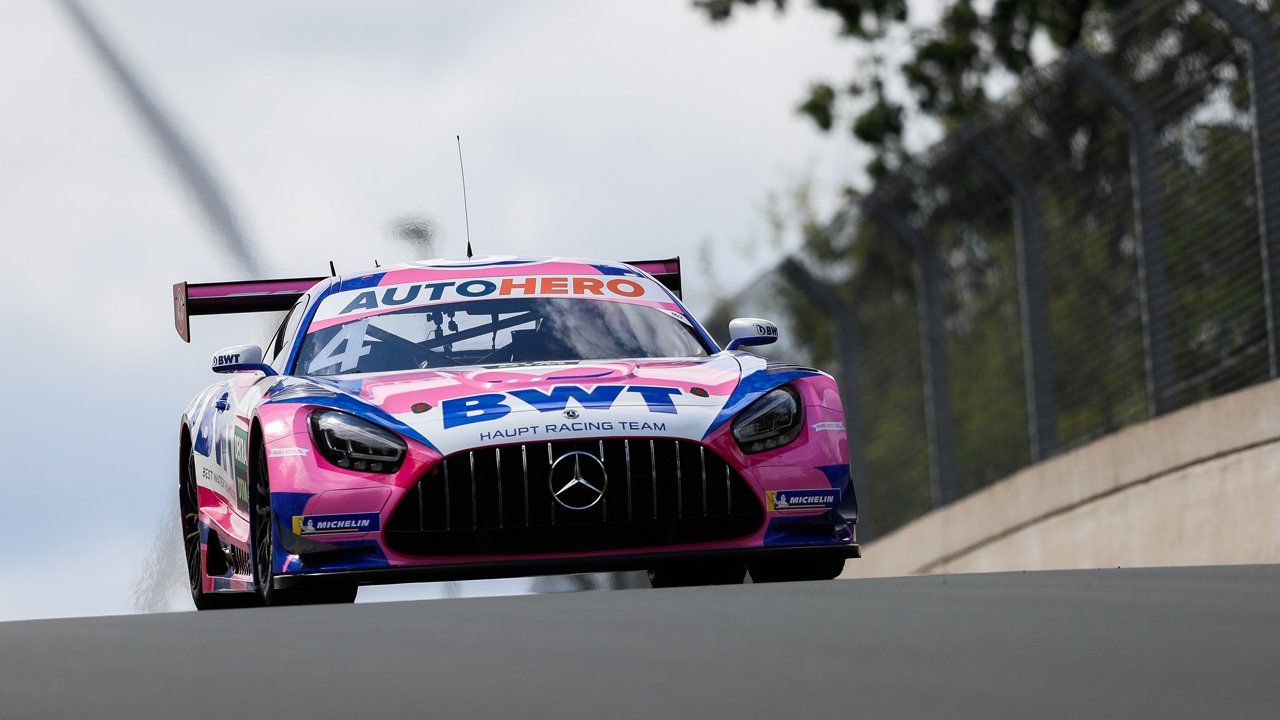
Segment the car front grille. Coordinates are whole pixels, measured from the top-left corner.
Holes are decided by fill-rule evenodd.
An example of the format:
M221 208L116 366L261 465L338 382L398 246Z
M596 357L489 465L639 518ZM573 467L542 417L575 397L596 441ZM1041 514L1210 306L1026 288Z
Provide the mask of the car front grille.
M740 475L714 451L688 440L630 438L514 444L453 454L427 472L403 497L384 529L387 544L393 551L413 555L504 555L583 551L718 541L745 536L759 529L765 515L758 499ZM559 505L553 496L549 476L553 461L570 452L586 452L600 460L608 477L601 500L590 508L576 511Z

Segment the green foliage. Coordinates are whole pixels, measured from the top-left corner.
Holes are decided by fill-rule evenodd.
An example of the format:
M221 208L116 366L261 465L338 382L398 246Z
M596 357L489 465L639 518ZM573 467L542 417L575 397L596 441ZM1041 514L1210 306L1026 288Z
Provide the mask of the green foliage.
M1062 47L1086 37L1103 64L1134 87L1156 117L1159 210L1165 219L1166 302L1175 379L1167 397L1177 408L1267 379L1266 328L1246 51L1223 24L1193 3L1170 0L1065 0L1057 2L955 0L949 3L939 27L913 36L913 57L900 70L918 111L964 128L921 157L909 157L901 145L909 110L887 98L885 75L868 76L849 91L825 91L806 115L824 112L834 128L841 123L840 102L854 94L874 100L849 125L859 139L880 149L872 168L876 197L915 225L935 245L944 269L945 330L960 491L973 492L1030 462L1019 299L1013 190L977 160L962 139L977 129L1035 182L1042 208L1057 445L1060 452L1149 416L1129 129L1122 115L1069 73L1035 71L1030 46L1037 34ZM879 533L887 532L930 509L914 258L900 240L855 215L853 223L820 223L810 214L771 218L775 227L789 222L805 229L802 256L834 278L861 332L863 351L856 385L863 410L863 436L854 440L869 466L869 497L864 500ZM829 321L797 291L778 291L798 342L819 367L833 362ZM985 79L1004 71L1024 73L1020 87L997 103L985 95ZM723 17L751 2L722 2Z
M836 93L834 88L824 83L815 83L810 87L809 96L797 109L799 113L808 117L823 131L828 131L834 126L834 120Z
M1041 36L1060 49L1079 41L1090 13L1112 11L1126 4L1124 0L997 0L989 4L965 0L947 0L940 22L933 28L911 32L911 56L897 67L874 63L869 77L863 71L846 83L844 93L856 109L848 120L849 130L875 152L867 169L873 180L902 165L905 159L902 147L903 120L912 110L950 126L988 107L987 80L995 70L1019 74L1033 67L1032 41ZM878 59L882 50L873 44L896 30L911 31L907 0L811 0L812 6L840 18L840 35L870 48ZM841 84L824 81L812 83L808 97L799 104L797 112L811 119L820 130L829 131L838 126L840 98L835 88ZM761 5L760 0L693 0L693 5L715 23L729 21L737 8ZM904 78L912 95L908 98L893 98L883 91L891 74ZM766 0L778 13L788 9L788 0Z

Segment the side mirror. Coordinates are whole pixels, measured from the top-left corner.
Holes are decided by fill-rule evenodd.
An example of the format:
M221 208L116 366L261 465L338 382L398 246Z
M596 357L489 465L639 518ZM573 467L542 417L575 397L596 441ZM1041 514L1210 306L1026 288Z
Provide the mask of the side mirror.
M770 344L777 341L779 332L775 324L767 320L755 318L735 318L729 324L730 341L725 350L732 350L747 346L756 346Z
M262 349L256 345L237 345L221 349L214 354L211 365L213 371L217 373L231 373L251 371L263 372L267 375L276 375L275 370L262 362Z

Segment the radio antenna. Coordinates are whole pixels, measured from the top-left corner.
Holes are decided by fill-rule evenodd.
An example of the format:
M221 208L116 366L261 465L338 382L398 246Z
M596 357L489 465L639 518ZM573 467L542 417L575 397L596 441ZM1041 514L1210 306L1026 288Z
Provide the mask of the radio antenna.
M462 190L464 202L464 217L466 225L467 245L466 254L468 259L471 259L473 255L470 235L469 222L469 211L467 205L467 198L465 176L465 170L461 145L460 135L456 136L462 184Z

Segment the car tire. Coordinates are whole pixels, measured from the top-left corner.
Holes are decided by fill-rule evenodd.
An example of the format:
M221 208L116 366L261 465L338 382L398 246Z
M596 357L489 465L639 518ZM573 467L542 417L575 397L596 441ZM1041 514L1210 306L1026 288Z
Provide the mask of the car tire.
M683 562L667 564L648 570L648 578L651 586L655 588L688 587L693 586L743 584L746 574L746 566L740 562Z
M774 558L751 561L747 566L753 583L785 582L831 580L839 576L844 567L845 557L836 555L822 555L816 557L794 558L784 559Z
M258 441L250 469L250 526L253 561L254 584L262 604L269 606L305 605L320 604L348 604L354 602L359 588L353 583L327 583L288 589L278 589L274 587L274 559L275 537L277 525L270 503L270 485L264 445Z
M189 589L193 602L198 610L210 609L208 600L212 598L203 592L203 556L201 548L197 493L195 478L194 453L185 441L179 477L179 520L183 543Z
M194 453L189 444L184 442L183 466L180 472L179 487L180 530L183 536L184 556L187 568L189 588L194 605L198 611L250 607L260 604L254 593L234 592L205 593L203 589L205 570L205 561L201 546L198 509L198 492L195 472Z

